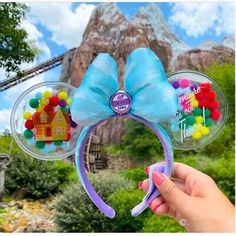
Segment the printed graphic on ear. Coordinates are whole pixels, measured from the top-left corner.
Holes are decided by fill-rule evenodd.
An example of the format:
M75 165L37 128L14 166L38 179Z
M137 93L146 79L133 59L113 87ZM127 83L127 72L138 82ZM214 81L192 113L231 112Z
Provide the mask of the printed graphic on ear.
M58 82L45 82L32 87L25 91L17 100L13 108L11 118L11 125L12 133L16 141L23 150L29 154L37 158L47 160L51 160L65 158L73 153L76 145L76 141L82 128L71 119L70 108L75 89L73 86Z
M221 132L227 119L227 102L225 97L221 90L215 81L202 73L191 71L179 71L168 76L168 78L175 90L178 97L178 110L176 116L163 124L172 139L173 145L174 148L179 149L190 150L200 148L205 146L214 140Z

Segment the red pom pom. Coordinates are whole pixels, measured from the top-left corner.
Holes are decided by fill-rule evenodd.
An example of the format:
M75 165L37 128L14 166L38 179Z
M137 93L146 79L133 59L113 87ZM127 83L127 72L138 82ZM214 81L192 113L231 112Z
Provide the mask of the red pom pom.
M207 95L207 98L210 100L214 100L216 96L215 92L211 91L209 91Z
M48 105L44 107L44 111L46 112L50 112L54 111L54 109L52 105Z
M215 100L209 103L209 108L212 110L217 109L219 105L218 101Z
M69 141L71 138L71 133L69 133L68 132L66 141Z
M47 144L50 144L54 141L46 141Z
M25 128L29 130L33 129L34 127L33 120L27 120L25 123Z
M201 91L208 92L211 88L211 84L209 83L202 83L200 86Z
M199 101L199 107L202 108L204 107L207 108L209 107L209 101L207 99L203 99Z
M220 118L221 114L219 110L217 108L215 111L214 109L211 113L211 116L212 120L216 121Z
M195 95L198 101L199 101L205 98L205 93L203 92L198 92L200 93L196 93Z
M59 98L57 96L53 96L49 98L49 104L53 106L57 106L59 103Z

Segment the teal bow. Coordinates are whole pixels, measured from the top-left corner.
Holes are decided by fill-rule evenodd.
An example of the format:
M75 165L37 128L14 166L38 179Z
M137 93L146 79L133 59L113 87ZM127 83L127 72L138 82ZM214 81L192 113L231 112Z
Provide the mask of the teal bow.
M177 96L175 90L167 79L161 62L154 52L148 48L138 48L131 53L128 58L125 70L124 83L125 92L131 96L132 100L132 104L129 113L143 118L154 123L159 123L175 116L177 111L178 103ZM85 126L89 126L94 124L101 120L106 119L115 114L109 105L110 97L117 92L119 87L118 80L118 70L116 61L107 53L100 53L90 65L84 76L81 85L77 88L73 97L70 112L71 110L72 119L78 124Z

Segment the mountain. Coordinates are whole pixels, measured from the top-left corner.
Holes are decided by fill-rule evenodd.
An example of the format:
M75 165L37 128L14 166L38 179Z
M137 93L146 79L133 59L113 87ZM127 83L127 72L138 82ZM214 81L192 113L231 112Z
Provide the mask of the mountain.
M83 35L82 43L75 49L69 50L63 60L60 81L68 82L75 86L79 86L84 74L92 60L101 52L108 52L117 60L119 67L119 73L120 89L123 88L123 79L124 67L127 57L135 48L142 47L150 47L160 58L166 71L170 72L182 69L199 69L199 67L205 67L216 62L221 63L227 60L234 62L235 51L230 37L226 37L222 44L216 44L213 42L206 42L193 49L191 48L174 34L165 20L161 10L156 3L151 3L139 9L131 20L126 19L115 3L102 3L94 10L90 18L89 22ZM96 134L100 136L102 143L116 143L120 141L123 131L122 120L114 119L106 123L106 126L97 129Z

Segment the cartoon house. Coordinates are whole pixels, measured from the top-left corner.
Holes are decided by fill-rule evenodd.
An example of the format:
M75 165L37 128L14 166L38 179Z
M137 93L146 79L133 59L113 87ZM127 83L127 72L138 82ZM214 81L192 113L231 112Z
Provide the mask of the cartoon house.
M62 140L66 140L70 127L70 120L69 113L65 112L63 112L59 109L58 111L54 112L46 112L43 110L39 112L34 113L33 117L32 117L34 125L35 131L35 139L38 141L51 141Z

